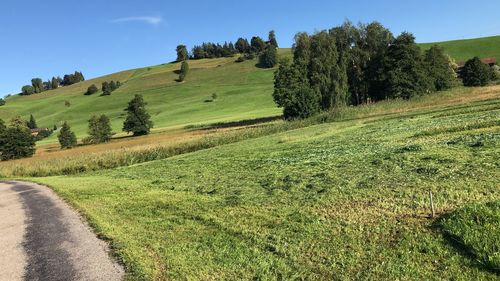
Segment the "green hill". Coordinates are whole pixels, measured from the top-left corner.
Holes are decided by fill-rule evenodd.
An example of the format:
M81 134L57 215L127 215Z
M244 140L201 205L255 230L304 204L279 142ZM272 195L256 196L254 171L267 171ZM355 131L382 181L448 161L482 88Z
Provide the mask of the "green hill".
M442 42L432 43L426 43L420 44L423 49L429 49L432 45L437 44L443 47L448 54L458 62L467 60L475 56L478 56L482 58L489 57L495 57L500 60L500 36L494 36L492 37L487 37L474 39L458 40Z
M0 107L0 118L8 120L18 115L28 119L30 113L34 115L40 127L60 126L61 122L68 121L80 139L86 135L87 121L92 114L105 114L110 117L114 131L120 133L125 114L123 110L130 99L136 94L143 94L156 129L181 127L191 124L200 124L243 120L277 115L281 113L272 100L273 80L274 69L263 69L255 67L257 60L236 63L234 58L190 60L190 70L185 82L180 83L175 81L179 76L175 73L180 67L180 63L172 63L125 71L45 92L28 96L15 95L7 98L7 105ZM94 83L99 89L103 81L119 80L123 85L109 96L100 96L101 92L88 96L83 95L87 88ZM55 135L42 142L56 142ZM217 100L211 101L211 95L217 93ZM288 53L289 49L283 49L280 53ZM70 103L69 107L65 105L65 101Z
M260 69L255 66L256 60L236 63L234 58L190 60L190 72L185 82L179 83L175 81L178 75L174 72L180 68L180 63L172 63L124 71L93 79L66 87L29 96L12 96L6 99L7 105L0 107L0 118L7 120L19 115L27 119L30 114L34 115L40 127L60 126L63 121L68 121L80 139L86 136L87 122L91 114L105 114L110 117L114 131L120 133L125 114L123 110L130 99L136 94L142 94L148 104L148 108L155 126L155 130L184 127L185 125L235 121L279 115L282 111L276 107L272 99L274 69ZM474 56L500 58L500 36L437 43L445 48L448 53L458 61L465 60ZM86 89L94 83L100 88L102 81L120 80L123 85L110 96L100 96L100 92L91 96L83 96ZM56 142L55 134L39 143L51 143ZM280 49L280 56L290 55L290 49ZM212 93L216 93L218 98L215 102L211 102ZM424 43L421 47L428 48L435 43ZM69 107L65 105L66 100L70 103Z

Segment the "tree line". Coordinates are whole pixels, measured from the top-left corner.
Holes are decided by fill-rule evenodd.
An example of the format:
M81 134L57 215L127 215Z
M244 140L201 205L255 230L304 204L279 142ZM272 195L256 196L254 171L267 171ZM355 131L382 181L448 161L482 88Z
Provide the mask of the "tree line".
M113 81L107 82L109 81L104 81L101 86L101 90L102 92L101 96L105 96L112 95L110 94L121 86L121 82L117 80L117 81L111 80ZM95 84L93 84L88 87L86 93L85 91L84 95L91 95L97 93L99 90Z
M36 94L51 90L56 89L60 86L68 86L85 80L84 76L83 76L82 72L75 71L74 74L66 74L63 79L59 76L55 77L44 82L41 78L33 78L31 81L31 85L26 85L21 88L21 95L29 95Z
M36 120L32 114L27 122L20 117L13 118L8 126L1 118L0 120L0 160L9 160L22 158L32 156L35 152L35 142L41 138L49 136L58 127L54 126L53 130L47 129L48 136L45 132L39 137L32 135L32 129L37 128ZM150 116L147 112L146 107L147 103L143 99L142 95L135 95L135 97L130 101L125 109L127 116L123 124L122 130L135 136L148 135L153 125ZM106 115L95 116L94 114L88 121L88 137L83 139L83 144L94 144L108 142L114 134L111 127L110 120ZM70 125L65 121L61 127L58 134L58 140L62 149L74 148L77 144L76 134L72 131Z
M176 61L181 62L190 59L218 58L223 57L231 57L237 54L259 54L263 52L268 45L278 48L278 45L274 31L269 31L268 41L264 41L260 36L253 36L249 42L247 38L238 38L236 43L230 42L224 42L224 44L208 42L205 42L200 45L196 45L192 48L191 53L189 53L186 45L178 45L176 49L177 57Z
M457 82L453 59L445 54L444 49L436 45L423 53L411 33L404 32L395 38L390 30L377 22L355 25L348 21L342 25L331 29L317 32L311 35L307 33L297 33L294 39L293 52L293 60L283 60L275 74L275 81L273 97L278 106L282 107L286 119L306 118L321 111L326 111L336 107L360 104L395 98L408 99L416 96L449 89ZM468 73L468 63L464 69L464 74ZM475 69L470 73L478 73Z

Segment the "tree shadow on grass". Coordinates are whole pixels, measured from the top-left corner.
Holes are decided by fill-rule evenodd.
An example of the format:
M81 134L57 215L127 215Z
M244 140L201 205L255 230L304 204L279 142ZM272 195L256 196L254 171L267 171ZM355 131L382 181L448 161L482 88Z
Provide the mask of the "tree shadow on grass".
M449 245L459 254L469 259L472 265L476 267L481 270L490 272L500 276L500 269L490 262L486 261L479 257L473 248L465 243L462 238L449 232L444 229L441 224L443 220L449 218L450 214L446 214L437 219L431 226L432 230L440 233L445 243Z
M249 126L261 124L283 119L283 116L279 115L281 116L275 116L259 118L242 120L238 121L225 122L221 122L204 125L188 125L183 128L187 129L194 129L207 130L227 128L238 127Z

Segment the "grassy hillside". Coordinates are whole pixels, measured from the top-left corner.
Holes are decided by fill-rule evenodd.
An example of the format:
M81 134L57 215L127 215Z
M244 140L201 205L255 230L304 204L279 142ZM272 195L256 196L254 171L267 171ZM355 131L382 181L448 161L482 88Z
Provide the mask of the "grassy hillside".
M59 126L64 121L68 121L80 139L86 135L87 121L92 114L106 114L110 117L114 131L120 133L125 114L123 110L130 99L136 94L142 94L148 104L148 109L156 128L173 128L193 124L202 124L226 121L232 121L279 115L282 111L276 107L271 96L273 85L273 69L261 69L256 67L256 60L239 63L234 62L236 58L221 58L190 61L190 71L185 82L181 83L176 82L178 75L173 72L181 68L178 62L126 71L41 93L29 96L14 96L7 98L7 105L0 107L0 118L7 120L17 115L28 118L30 113L34 115L40 127L51 127L55 124ZM83 96L89 85L95 84L100 88L102 81L119 80L123 85L110 96L102 96L98 93L91 96ZM52 142L56 140L55 135L41 143ZM219 97L213 102L209 102L214 92ZM65 101L70 101L71 107L65 107ZM286 53L290 50L281 50L281 53Z
M437 44L445 48L445 51L458 62L467 60L475 56L478 56L482 58L489 57L495 57L500 61L500 36L495 36L493 37L489 37L473 39L461 40L449 41L445 42L431 43L419 44L425 49L429 49L432 45Z
M343 121L315 125L138 165L74 176L38 178L32 180L50 185L63 197L83 212L102 235L110 238L118 255L127 265L130 279L169 280L296 280L497 280L498 275L467 255L444 237L429 213L427 196L430 189L434 192L437 215L441 216L469 203L483 203L500 199L498 191L500 140L500 87L477 89L460 89L407 101L390 101L348 109L343 115ZM449 222L449 230L465 237L476 230L458 232ZM496 235L496 227L483 229L485 237ZM488 249L485 256L495 256L494 250ZM473 246L484 244L472 242Z

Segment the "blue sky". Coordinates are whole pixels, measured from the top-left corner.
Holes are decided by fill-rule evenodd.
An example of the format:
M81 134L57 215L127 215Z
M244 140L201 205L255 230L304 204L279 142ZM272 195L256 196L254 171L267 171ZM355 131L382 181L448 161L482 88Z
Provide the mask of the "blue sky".
M48 78L79 70L88 78L133 68L163 63L175 59L175 46L182 42L190 47L204 41L223 42L234 41L240 36L249 38L255 34L266 38L268 30L275 29L280 47L290 47L295 33L299 31L312 32L341 24L347 18L354 22L367 22L376 20L388 27L396 34L405 31L413 32L419 42L427 42L487 36L500 34L500 0L468 0L438 1L434 0L322 1L259 0L247 1L206 1L192 0L188 1L112 0L66 0L62 1L46 0L2 0L0 4L0 78L0 96L18 92L22 85L29 84L32 77Z

